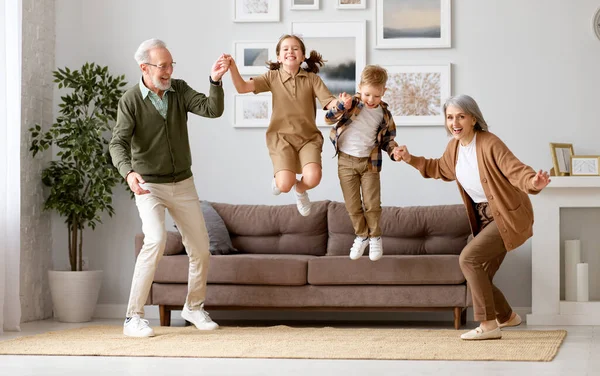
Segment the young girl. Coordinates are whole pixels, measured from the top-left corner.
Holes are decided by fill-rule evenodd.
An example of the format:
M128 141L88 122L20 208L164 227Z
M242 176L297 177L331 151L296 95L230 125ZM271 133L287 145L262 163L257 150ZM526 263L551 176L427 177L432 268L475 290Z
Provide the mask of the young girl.
M238 93L258 93L271 91L273 98L273 112L266 135L266 140L274 170L274 178L272 182L272 193L276 195L294 189L298 209L301 215L305 216L309 215L311 206L307 191L317 186L322 178L321 156L323 141L322 133L316 126L316 109L315 96L326 110L334 107L337 102L317 73L324 62L321 55L315 51L311 51L309 58L305 57L306 49L302 39L293 35L283 35L276 46L277 62L268 62L269 71L262 75L246 81L241 76L232 57L230 68L232 80ZM302 174L302 178L298 181L295 174ZM306 63L307 68L301 69L301 63Z

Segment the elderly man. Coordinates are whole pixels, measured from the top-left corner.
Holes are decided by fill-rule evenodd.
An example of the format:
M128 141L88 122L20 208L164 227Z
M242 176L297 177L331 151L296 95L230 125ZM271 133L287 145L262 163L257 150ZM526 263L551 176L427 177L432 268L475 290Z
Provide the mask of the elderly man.
M171 78L175 63L164 42L157 39L150 39L141 43L134 56L142 72L142 76L138 84L128 90L119 101L117 119L109 149L113 162L134 193L144 235L144 244L136 261L124 327L124 335L134 337L154 337L154 331L143 318L144 309L156 268L163 254L166 242L165 209L168 209L180 232L189 260L188 292L181 316L201 330L213 330L219 328L204 309L209 255L209 241L191 169L191 155L187 127L187 113L191 112L204 117L215 118L223 115L224 97L221 78L230 66L228 60L222 55L212 66L210 77L210 92L208 97L192 89L185 81Z

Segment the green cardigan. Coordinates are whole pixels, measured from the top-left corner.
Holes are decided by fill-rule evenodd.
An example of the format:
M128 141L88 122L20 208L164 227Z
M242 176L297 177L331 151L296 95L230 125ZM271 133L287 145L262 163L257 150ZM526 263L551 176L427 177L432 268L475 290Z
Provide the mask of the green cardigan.
M222 115L224 108L224 94L222 86L210 85L210 92L208 97L191 89L184 80L172 79L173 91L168 93L168 110L166 120L161 116L147 96L144 101L138 84L127 90L119 102L117 118L109 148L113 163L124 178L131 169L140 174L147 183L165 183L182 181L192 176L191 167L192 162L187 127L187 113L191 112L204 117L215 118Z

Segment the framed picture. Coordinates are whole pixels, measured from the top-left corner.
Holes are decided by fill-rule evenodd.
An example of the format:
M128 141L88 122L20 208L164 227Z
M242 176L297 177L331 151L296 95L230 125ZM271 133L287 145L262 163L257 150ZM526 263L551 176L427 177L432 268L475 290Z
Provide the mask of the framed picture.
M570 175L571 169L571 158L574 154L573 149L573 145L568 143L550 143L551 154L553 163L554 176L566 176Z
M337 6L336 4L337 9L365 9L366 7L366 1L368 0L336 0L337 4Z
M308 55L311 49L321 53L326 63L320 70L319 75L333 95L337 97L342 92L346 92L352 95L356 92L361 73L366 64L366 22L361 20L356 22L292 22L292 33L301 37L304 41ZM326 126L324 119L325 113L317 103L317 125Z
M376 48L451 48L451 0L377 0L376 19Z
M417 65L395 66L384 66L388 72L387 89L382 99L387 103L397 126L444 126L445 120L442 106L446 99L451 96L451 64L445 65Z
M266 94L256 94L234 95L234 127L268 127L272 113L272 97L270 93Z
M234 0L234 22L279 22L280 18L280 0Z
M290 9L293 10L318 10L319 8L319 0L289 0L291 1L291 5Z
M268 41L235 41L233 49L233 56L241 75L259 75L267 71L266 61L276 61L277 57L275 52L276 46L276 42Z
M600 175L600 156L579 156L573 155L571 158L571 176L596 176Z

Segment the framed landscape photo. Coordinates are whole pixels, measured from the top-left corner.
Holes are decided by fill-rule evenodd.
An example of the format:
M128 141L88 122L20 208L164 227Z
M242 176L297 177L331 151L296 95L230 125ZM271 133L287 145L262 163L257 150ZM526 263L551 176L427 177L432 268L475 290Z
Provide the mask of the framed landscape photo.
M336 0L337 3L336 8L339 9L365 9L366 7L366 1L368 0Z
M571 176L596 176L600 175L600 156L579 156L573 155L571 158Z
M451 0L377 0L376 13L376 48L451 48Z
M361 20L356 22L292 22L291 33L300 36L305 43L307 56L312 49L320 53L326 61L324 66L320 68L319 75L333 95L337 97L339 93L346 92L352 95L357 91L360 75L366 64L366 22ZM318 126L326 126L324 119L325 111L321 110L318 103L316 120Z
M234 0L234 22L279 22L280 18L280 0Z
M276 61L277 57L275 52L276 42L270 41L235 41L233 49L233 57L241 75L259 75L267 71L266 61Z
M268 127L272 112L272 98L271 94L247 94L243 95L234 95L234 127Z
M318 10L319 8L319 0L288 0L292 2L291 3L290 9L293 10Z
M571 171L571 158L574 154L573 149L573 145L569 143L550 143L551 154L553 163L554 176L569 176Z
M445 126L445 118L442 107L447 98L451 96L451 64L444 65L417 65L395 66L384 66L388 73L387 89L382 99L387 103L397 126Z

